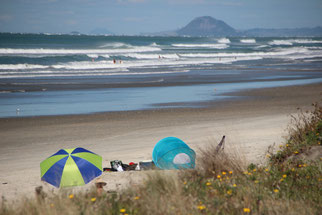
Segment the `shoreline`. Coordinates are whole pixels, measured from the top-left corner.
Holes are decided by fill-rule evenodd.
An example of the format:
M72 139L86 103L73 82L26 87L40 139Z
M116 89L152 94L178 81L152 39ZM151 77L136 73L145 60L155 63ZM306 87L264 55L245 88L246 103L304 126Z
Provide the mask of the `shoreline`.
M108 167L111 160L121 160L125 163L151 159L154 145L161 139L168 136L176 136L184 141L195 150L210 143L218 143L223 135L227 135L226 145L237 150L246 159L248 163L253 162L260 163L264 161L266 148L274 143L281 144L288 124L290 120L290 114L296 113L298 108L310 108L311 103L321 101L322 84L317 84L278 87L243 91L228 94L240 96L244 99L208 103L208 108L188 108L162 109L74 115L13 118L0 118L0 135L1 141L0 145L2 149L0 153L0 194L9 199L13 199L21 195L33 195L35 186L43 185L48 190L54 189L51 185L46 185L40 181L40 171L39 166L40 162L57 151L61 148L71 148L79 146L100 154L103 158L103 167ZM110 184L105 189L114 189L118 183L117 181L126 176L138 177L135 172L118 174L103 173L102 179ZM125 186L129 181L125 180L121 184Z
M163 109L203 109L212 108L218 104L236 101L244 99L251 95L243 95L243 92L248 92L252 90L273 89L278 87L297 86L320 83L322 83L322 78L311 79L285 80L280 79L273 81L263 81L239 82L234 84L233 82L213 84L185 85L161 87L154 87L116 88L96 88L92 90L58 91L18 93L0 95L4 105L0 113L1 118L14 118L27 117L50 116L61 116L92 114L117 113L129 111L153 111ZM174 90L177 93L173 94Z

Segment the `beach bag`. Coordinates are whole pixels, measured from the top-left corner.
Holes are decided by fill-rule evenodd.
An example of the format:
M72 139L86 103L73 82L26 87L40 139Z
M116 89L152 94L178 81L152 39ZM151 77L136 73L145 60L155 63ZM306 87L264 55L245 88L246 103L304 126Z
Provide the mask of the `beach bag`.
M124 171L122 166L122 164L123 166L122 161L118 160L115 160L110 162L111 163L111 167L112 171L117 171L121 172Z

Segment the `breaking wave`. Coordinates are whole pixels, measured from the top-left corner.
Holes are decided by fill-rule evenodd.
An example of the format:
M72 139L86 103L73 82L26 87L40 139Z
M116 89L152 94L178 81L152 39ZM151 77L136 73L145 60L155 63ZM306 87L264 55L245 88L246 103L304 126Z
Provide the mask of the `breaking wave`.
M49 66L38 65L30 64L0 64L0 70L17 70L34 69L42 69L49 68Z
M143 46L133 46L132 48L122 49L22 49L4 48L0 48L0 55L63 55L88 54L106 54L125 53L144 52L148 52L161 51L161 49L157 47Z
M270 42L267 44L274 45L289 45L290 46L294 44L288 40L274 40Z
M208 48L221 49L225 49L229 47L228 45L224 44L172 44L173 47L188 48Z
M122 56L134 58L139 59L164 59L162 58L171 59L179 59L179 56L176 54L141 54L133 53L131 54L126 54L122 55Z
M301 44L321 44L322 42L321 40L305 39L291 39L287 40L274 40L268 43L271 45L293 45L294 43Z
M221 38L217 40L218 42L219 43L224 44L228 44L232 42L227 38Z
M100 48L106 48L108 47L113 48L128 47L132 47L131 45L123 43L115 42L111 42L113 43L106 43L100 46Z
M253 43L256 43L256 40L254 39L241 39L240 42L243 43L251 43L249 44Z
M145 75L162 74L181 73L185 73L190 71L188 70L181 70L165 71L143 72L130 72L127 70L110 70L106 71L98 70L90 70L62 71L57 71L53 70L51 71L39 71L31 73L25 74L14 72L0 73L0 77L3 78L19 78L46 77L51 77L56 76L60 77L83 76L116 76L137 75ZM162 80L154 81L157 82L161 82L164 80L160 79Z

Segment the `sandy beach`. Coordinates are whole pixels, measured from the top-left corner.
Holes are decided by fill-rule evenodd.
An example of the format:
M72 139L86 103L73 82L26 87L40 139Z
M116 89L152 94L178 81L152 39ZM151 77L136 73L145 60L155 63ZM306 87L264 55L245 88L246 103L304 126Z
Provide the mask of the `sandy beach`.
M180 138L198 152L198 148L210 143L218 143L223 135L227 136L226 145L236 149L245 157L246 162L264 163L266 147L275 143L279 145L286 134L286 129L290 119L290 115L296 113L298 107L309 108L312 102L321 101L322 84L313 84L309 85L273 88L245 91L234 93L241 99L209 103L208 108L196 109L159 109L144 111L134 111L79 115L37 117L15 118L0 118L0 142L1 146L0 155L0 195L11 201L21 195L33 196L35 187L42 185L47 190L53 190L53 187L40 181L40 162L57 151L61 148L83 147L103 156L103 167L109 167L111 160L119 159L126 163L152 159L152 151L155 144L164 137L173 136ZM118 173L104 172L101 177L107 182L106 190L114 190L124 186L131 180L136 183L145 172L131 172ZM92 187L93 181L91 183L84 188Z

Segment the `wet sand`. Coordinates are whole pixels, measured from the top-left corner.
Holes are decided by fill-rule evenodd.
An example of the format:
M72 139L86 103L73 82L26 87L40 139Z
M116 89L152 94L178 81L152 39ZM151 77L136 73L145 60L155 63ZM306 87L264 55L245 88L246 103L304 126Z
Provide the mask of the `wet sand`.
M108 167L111 160L119 159L125 163L151 159L154 145L161 139L168 136L175 136L185 141L188 145L197 150L206 144L219 142L223 134L227 136L226 144L238 150L248 162L260 163L264 161L266 148L274 143L278 145L283 141L290 118L290 114L296 113L298 107L309 108L312 102L321 101L322 85L318 84L262 89L239 92L231 95L238 95L240 99L217 102L209 102L207 108L197 109L159 109L144 111L134 111L79 115L35 117L15 118L6 118L0 119L0 195L12 200L21 195L33 196L35 186L43 185L47 191L54 188L40 181L40 162L57 151L61 148L83 147L99 154L103 157L103 167ZM141 179L144 172L125 172L123 173L103 173L102 179L109 183L104 189L112 190L125 186L130 179L137 181ZM92 182L84 188L92 186Z

